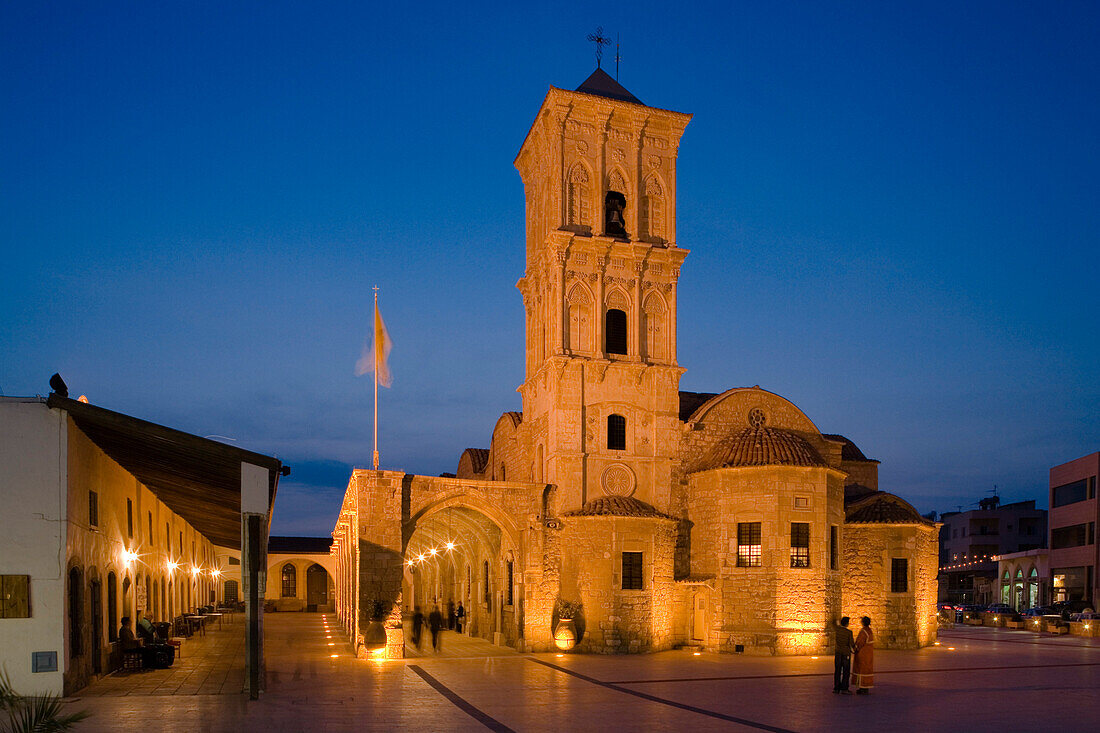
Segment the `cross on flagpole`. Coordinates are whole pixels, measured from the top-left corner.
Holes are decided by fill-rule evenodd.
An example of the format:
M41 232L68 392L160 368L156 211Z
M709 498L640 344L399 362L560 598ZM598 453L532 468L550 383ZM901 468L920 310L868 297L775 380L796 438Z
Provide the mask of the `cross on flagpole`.
M373 469L377 470L379 466L378 435L378 360L381 354L381 346L376 343L375 348L374 380L373 379L374 401L373 438ZM374 306L375 318L377 318L378 308L378 286L374 286ZM378 336L376 327L374 337L376 341Z

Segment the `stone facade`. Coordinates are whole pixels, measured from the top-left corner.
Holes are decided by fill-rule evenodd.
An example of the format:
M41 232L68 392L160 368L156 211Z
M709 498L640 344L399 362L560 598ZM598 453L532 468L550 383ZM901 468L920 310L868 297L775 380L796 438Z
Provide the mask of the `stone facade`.
M357 469L351 479L335 534L338 614L367 654L366 627L383 619L392 643L374 653L398 654L396 625L417 606L460 599L467 611L468 632L527 651L567 646L560 612L580 605L570 624L577 651L608 653L657 651L686 643L717 651L775 654L821 653L829 648L831 626L840 615L871 615L886 646L929 644L935 632L936 527L895 496L878 491L878 465L843 436L822 433L793 403L758 386L704 394L680 392L676 342L678 277L688 254L676 239L676 165L680 138L691 116L645 106L599 69L576 91L551 88L514 163L524 182L527 228L525 273L519 281L526 323L523 411L503 413L486 448L470 448L460 457L455 479ZM907 560L906 590L892 582L893 557Z

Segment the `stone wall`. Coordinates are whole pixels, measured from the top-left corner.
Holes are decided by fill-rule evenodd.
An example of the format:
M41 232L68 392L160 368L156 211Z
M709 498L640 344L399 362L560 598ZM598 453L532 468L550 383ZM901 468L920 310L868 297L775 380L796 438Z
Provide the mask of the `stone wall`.
M931 644L936 638L936 609L938 544L936 527L923 525L847 524L843 537L843 614L853 618L853 627L859 628L856 620L865 615L870 617L876 634L876 645L885 648L915 648ZM908 562L907 592L902 593L891 592L891 558L906 558Z
M829 644L828 630L839 609L839 571L830 567L829 548L830 526L840 526L843 475L833 469L773 466L714 470L692 475L690 487L692 515L692 576L715 576L705 647L716 650L766 654L821 653ZM761 525L761 564L755 568L737 566L738 523L758 521ZM791 522L810 524L809 567L791 568Z
M561 538L565 550L562 557L561 598L583 602L583 612L578 624L583 634L577 646L577 651L601 653L637 653L671 648L677 627L682 628L685 610L682 606L683 595L674 582L672 572L675 547L675 522L660 518L593 516L566 516ZM622 586L622 556L623 552L643 552L643 589L625 591Z

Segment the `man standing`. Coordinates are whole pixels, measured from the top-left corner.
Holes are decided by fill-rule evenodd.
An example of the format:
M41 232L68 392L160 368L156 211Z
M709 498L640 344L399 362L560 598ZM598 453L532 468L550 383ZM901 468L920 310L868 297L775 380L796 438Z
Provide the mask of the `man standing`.
M463 632L463 626L466 613L461 600L458 603L455 613L455 624L456 632L460 634Z
M852 694L849 688L849 684L851 669L851 656L854 644L853 634L848 627L851 619L846 616L841 618L835 632L834 683L833 694Z
M442 614L438 603L436 603L428 618L428 625L431 632L433 651L438 654L441 650L441 631L444 623Z

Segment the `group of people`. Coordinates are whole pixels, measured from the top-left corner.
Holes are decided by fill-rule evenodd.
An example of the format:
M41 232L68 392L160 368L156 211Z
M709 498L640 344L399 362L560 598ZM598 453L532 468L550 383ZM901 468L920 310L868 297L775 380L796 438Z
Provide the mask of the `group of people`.
M139 617L136 634L129 616L122 617L120 621L119 639L121 650L126 651L138 651L141 655L143 668L162 668L171 666L174 660L175 652L174 648L159 637L152 623L139 612Z
M419 605L415 605L412 616L412 630L411 641L419 652L421 646L423 629L426 624L431 634L433 651L438 654L441 650L441 631L445 628L462 634L466 612L460 600L457 604L452 600L448 600L445 619L439 601L433 601L433 607L426 619Z
M854 685L856 694L867 695L874 684L873 657L873 649L874 635L871 629L871 619L865 615L861 620L862 627L858 636L853 636L853 632L848 627L851 620L846 616L841 618L835 633L835 643L834 694L852 694L850 687Z

